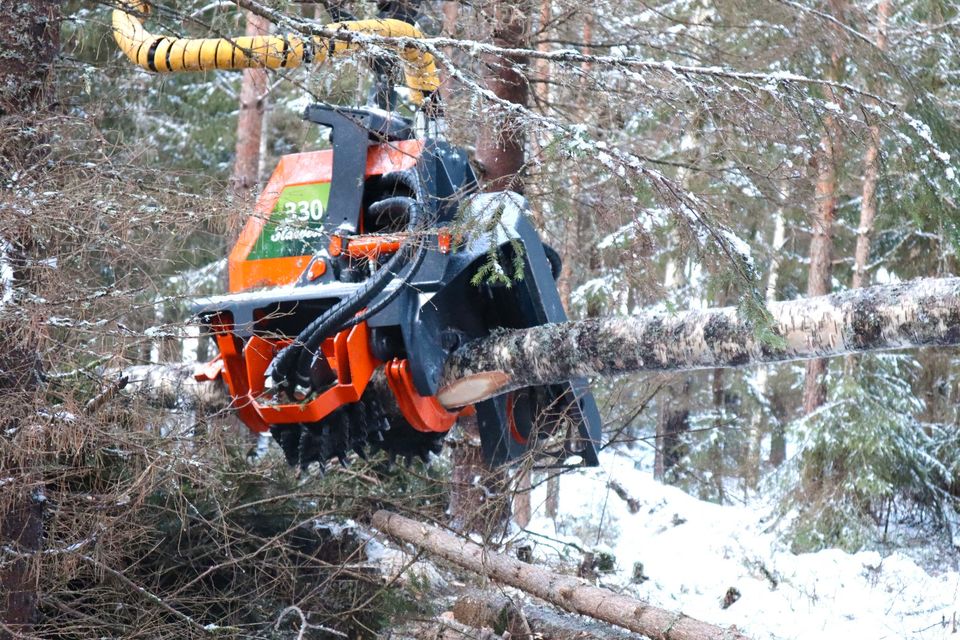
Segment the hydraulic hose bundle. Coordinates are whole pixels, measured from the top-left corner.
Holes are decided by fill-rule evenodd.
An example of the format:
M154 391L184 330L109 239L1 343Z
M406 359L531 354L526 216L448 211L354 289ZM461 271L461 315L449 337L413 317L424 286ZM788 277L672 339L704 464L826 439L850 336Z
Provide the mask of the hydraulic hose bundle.
M357 39L294 34L224 38L184 38L155 35L146 30L136 14L147 15L150 9L144 0L121 0L122 8L113 11L113 31L116 42L129 59L146 70L162 73L186 71L233 70L252 68L292 68L311 63L321 63L329 58L360 49L362 45ZM440 81L433 55L418 48L389 43L382 46L394 49L403 60L406 86L411 90L411 99L418 104L438 90ZM323 27L325 31L353 32L387 38L421 39L422 34L416 26L396 19L374 19L331 23Z
M339 332L355 325L381 310L394 300L410 277L418 269L426 254L426 244L417 238L417 231L422 227L422 207L411 197L396 196L370 204L369 211L374 216L404 214L409 221L408 226L411 238L352 295L342 300L313 321L299 333L294 341L277 354L270 366L268 373L275 383L284 388L295 400L301 400L312 390L324 382L316 372L326 372L325 359L320 348L323 341ZM394 278L399 281L397 286L362 315L357 314L378 296Z

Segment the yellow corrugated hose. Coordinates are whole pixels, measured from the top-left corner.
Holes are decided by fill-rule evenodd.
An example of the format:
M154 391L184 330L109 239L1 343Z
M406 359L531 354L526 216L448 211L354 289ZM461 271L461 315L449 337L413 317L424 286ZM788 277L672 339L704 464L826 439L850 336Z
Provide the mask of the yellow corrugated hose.
M294 68L306 62L320 63L330 57L361 48L363 44L319 36L278 35L228 38L182 38L150 34L133 12L146 14L149 6L142 0L123 0L125 10L115 9L113 13L113 32L117 44L130 60L147 70L160 73L220 69L226 70L250 68ZM439 75L432 55L416 47L395 47L404 62L405 79L415 102L420 103L424 95L436 91L439 85ZM351 31L385 37L421 38L423 34L413 25L396 19L344 21L326 25L325 29Z

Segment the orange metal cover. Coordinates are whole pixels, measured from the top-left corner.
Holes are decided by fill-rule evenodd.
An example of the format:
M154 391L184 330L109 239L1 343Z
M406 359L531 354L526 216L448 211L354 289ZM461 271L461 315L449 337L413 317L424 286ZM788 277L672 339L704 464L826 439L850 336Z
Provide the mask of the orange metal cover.
M270 218L284 189L289 187L331 182L333 152L329 150L283 155L257 202L253 214L249 218L230 254L228 261L230 293L259 287L278 286L293 283L308 265L310 256L300 256L248 259ZM371 146L368 152L366 176L380 175L409 168L415 165L422 151L423 142L418 140L405 140Z

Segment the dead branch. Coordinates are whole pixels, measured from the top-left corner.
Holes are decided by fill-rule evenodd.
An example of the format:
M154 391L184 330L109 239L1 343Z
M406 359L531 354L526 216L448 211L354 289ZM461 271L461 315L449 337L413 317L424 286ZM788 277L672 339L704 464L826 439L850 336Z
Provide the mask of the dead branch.
M626 489L618 482L614 480L610 480L606 485L621 499L627 503L628 509L631 514L637 514L640 508L640 502L632 497Z
M416 521L385 510L375 512L372 520L373 526L385 533L405 542L415 545L458 565L504 584L518 588L569 611L585 615L655 638L666 640L745 639L735 628L724 629L678 613L658 608L640 600L588 584L576 578L555 573L538 566L527 564L498 553L492 552L477 544L449 533L435 526Z

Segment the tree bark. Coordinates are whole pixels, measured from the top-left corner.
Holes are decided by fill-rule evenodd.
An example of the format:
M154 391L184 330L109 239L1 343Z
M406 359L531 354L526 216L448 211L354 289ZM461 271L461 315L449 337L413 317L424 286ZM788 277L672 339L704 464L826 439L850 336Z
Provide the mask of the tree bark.
M769 345L758 338L756 328L739 318L734 307L620 318L590 319L505 332L466 344L447 360L438 397L446 407L462 406L525 386L562 382L573 377L605 376L644 371L673 371L740 366L842 355L850 353L912 347L953 345L960 342L960 278L932 279L846 291L832 295L770 304L770 329L783 343Z
M545 606L538 606L530 602L521 602L498 593L478 592L459 597L451 610L457 622L477 628L505 628L512 640L533 640L538 637L553 640L630 640L637 637L626 630L616 629L601 623L563 614Z
M832 269L833 222L836 214L838 161L841 144L841 131L836 117L830 112L824 116L819 152L815 159L817 178L815 193L816 212L811 226L811 238L809 252L810 261L808 275L807 295L811 297L825 295L831 291ZM826 400L826 387L824 378L827 364L825 359L815 359L807 362L803 397L804 412L810 414ZM841 75L843 62L842 49L836 43L831 54L831 63L828 74L830 80L837 81ZM835 0L831 4L839 20L841 0ZM841 108L840 99L832 90L829 97L833 103Z
M5 547L9 547L20 556L12 558L8 556L0 565L0 640L5 640L28 635L34 620L38 598L36 584L37 578L35 560L31 555L41 549L43 533L43 499L36 495L23 494L16 496L0 520L0 542Z
M237 137L235 151L235 159L230 180L231 189L239 195L246 195L258 184L261 153L261 141L264 117L267 84L268 80L266 69L247 69L243 71L239 103L239 113L237 123ZM265 18L247 11L246 36L268 35L271 25Z
M688 617L683 614L658 608L640 600L587 584L575 577L563 575L492 552L480 545L458 537L434 526L412 520L381 509L374 514L372 522L377 529L400 540L415 545L471 571L487 576L495 581L523 590L569 611L585 615L655 638L666 640L701 640L711 638L745 638L735 628L725 629Z
M515 476L515 485L512 503L512 510L514 522L521 528L525 528L530 523L532 516L531 494L532 486L531 469L527 467L522 467Z
M485 191L497 191L510 190L522 193L524 180L522 174L525 161L525 135L519 118L513 114L498 116L492 126L485 127L478 140L476 156L480 167ZM502 57L487 55L483 57L485 85L499 97L515 104L526 106L528 102L529 87L523 71L529 61L526 56ZM493 43L500 47L521 48L526 47L531 14L519 0L494 0L492 21L493 29Z
M685 378L677 383L666 387L660 393L655 438L654 478L659 481L668 480L668 473L683 458L682 433L689 431L690 378Z
M867 283L866 265L869 258L873 226L877 211L877 203L876 192L879 174L880 126L875 122L869 126L869 142L864 158L864 174L859 222L857 235L852 286L858 289ZM892 6L890 0L881 0L877 9L878 18L875 44L881 52L886 49L886 29Z
M574 377L610 376L647 371L671 371L738 367L885 350L960 345L960 278L930 279L846 291L822 297L779 302L767 306L772 314L770 330L784 341L779 345L766 344L757 337L755 327L738 318L736 309L732 307L622 318L590 319L509 331L472 342L452 354L445 367L438 399L450 409L526 386L559 383ZM127 389L146 393L151 401L164 405L214 409L229 405L220 383L194 382L194 367L185 364L160 367L131 367L123 371L131 377Z
M0 82L0 116L30 113L50 103L50 97L47 93L49 75L59 50L59 37L61 2L54 0L22 0L17 2L5 1L0 4Z
M24 0L17 2L0 2L0 121L15 117L23 123L5 128L8 132L0 148L0 178L17 171L22 187L32 174L47 172L49 148L43 143L48 130L41 121L55 103L49 82L60 45L61 2L53 0ZM0 460L0 467L13 477L15 483L0 491L0 548L8 548L21 555L0 562L0 640L30 635L35 619L38 599L35 555L43 543L44 494L41 480L33 481L14 442L4 453L10 457ZM17 438L17 432L35 408L41 367L39 356L41 337L25 326L33 322L13 312L0 319L0 387L3 391L0 437ZM36 256L30 254L35 240L28 224L21 237L0 238L5 254L17 254L11 287L16 304L16 288L33 281L30 272ZM10 265L11 255L4 255L5 262Z

